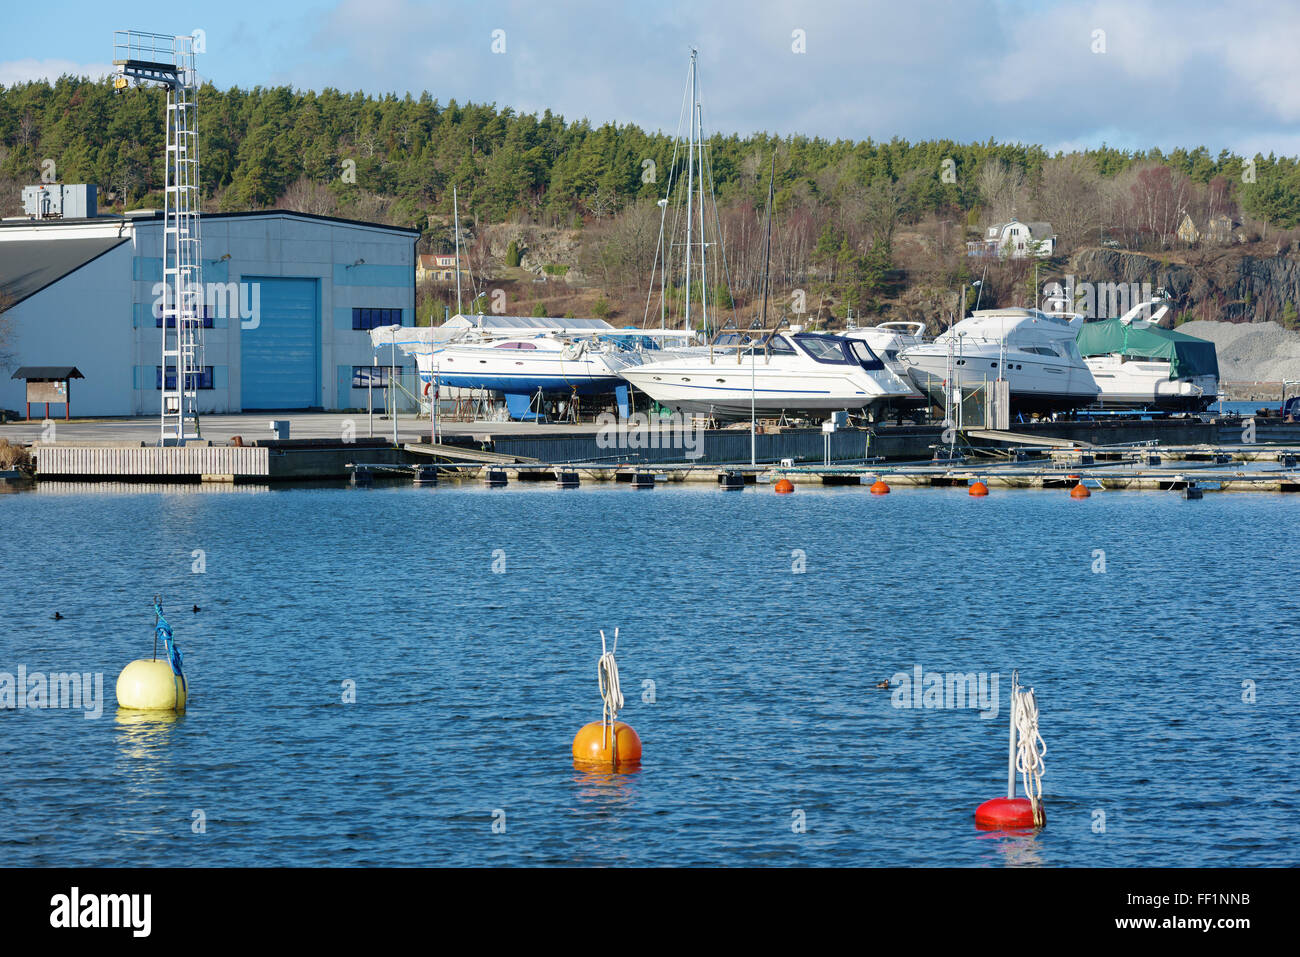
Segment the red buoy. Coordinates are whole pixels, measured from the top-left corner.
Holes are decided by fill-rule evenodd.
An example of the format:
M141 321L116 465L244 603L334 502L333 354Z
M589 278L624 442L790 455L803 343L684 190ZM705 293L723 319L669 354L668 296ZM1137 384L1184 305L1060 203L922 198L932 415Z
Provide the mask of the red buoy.
M789 494L794 492L794 486L792 482L786 478L782 478L774 484L774 491L779 494Z
M1031 802L1026 798L1008 798L1002 797L989 800L980 805L975 812L976 827L983 830L1032 829L1041 826L1035 821ZM1040 815L1044 814L1040 805Z
M1079 499L1090 497L1091 491L1080 482L1071 489L1070 494L1072 498Z
M878 479L870 488L871 494L876 495L890 494L890 487L882 479Z
M987 496L989 493L988 487L981 480L977 480L969 486L969 495L977 497Z

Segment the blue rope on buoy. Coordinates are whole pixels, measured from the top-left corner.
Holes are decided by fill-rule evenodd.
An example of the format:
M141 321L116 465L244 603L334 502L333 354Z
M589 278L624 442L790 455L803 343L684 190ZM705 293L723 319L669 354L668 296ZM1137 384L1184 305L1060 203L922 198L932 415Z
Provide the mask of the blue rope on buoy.
M175 675L183 677L183 657L175 642L171 626L164 617L159 600L155 597L154 606L157 621L156 626L156 638L162 639L168 660Z

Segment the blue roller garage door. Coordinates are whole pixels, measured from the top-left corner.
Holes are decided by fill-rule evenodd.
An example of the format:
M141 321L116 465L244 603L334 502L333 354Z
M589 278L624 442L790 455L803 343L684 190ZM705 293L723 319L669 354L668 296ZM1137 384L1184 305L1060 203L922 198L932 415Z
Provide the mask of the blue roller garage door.
M241 404L243 409L289 409L320 406L318 382L320 329L318 280L308 279L245 276L243 281L260 283L260 321L257 328L241 328Z

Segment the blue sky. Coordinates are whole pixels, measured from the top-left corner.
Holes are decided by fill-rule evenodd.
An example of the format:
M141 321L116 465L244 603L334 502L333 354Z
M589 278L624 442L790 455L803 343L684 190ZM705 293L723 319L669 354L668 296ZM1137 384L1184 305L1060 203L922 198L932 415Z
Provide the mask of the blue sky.
M434 95L512 107L675 130L689 47L699 47L706 130L745 133L760 130L837 138L999 140L1040 143L1052 149L1107 144L1128 148L1181 146L1300 154L1300 5L1249 0L1222 5L1193 0L1100 0L1096 2L937 2L933 0L833 2L666 0L662 2L419 2L412 0L290 0L181 4L144 1L117 7L97 1L10 6L0 44L0 85L65 72L96 74L109 69L114 29L131 28L168 33L204 30L207 52L199 59L199 71L218 86L278 85ZM493 53L494 31L504 31L504 53Z

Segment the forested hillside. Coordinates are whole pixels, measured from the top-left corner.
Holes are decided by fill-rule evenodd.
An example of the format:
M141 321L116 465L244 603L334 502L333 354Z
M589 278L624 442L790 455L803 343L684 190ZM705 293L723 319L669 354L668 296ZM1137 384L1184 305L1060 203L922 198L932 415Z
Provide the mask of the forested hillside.
M1131 153L1107 148L1056 156L1026 144L829 140L801 137L777 138L761 134L711 137L708 144L732 289L740 303L752 298L761 270L761 224L770 157L776 153L776 213L773 231L773 280L778 292L799 287L839 313L930 307L985 267L969 261L964 246L980 226L1013 218L1049 221L1060 242L1054 269L1080 247L1102 243L1156 254L1214 243L1285 255L1300 220L1300 167L1295 158L1214 156L1203 148ZM211 211L285 207L419 227L424 251L449 250L453 184L457 187L479 280L541 276L597 291L613 302L609 311L631 313L652 269L660 198L673 158L673 135L485 105L441 103L431 95L379 98L327 89L319 93L277 88L219 90L209 85L199 93L203 188ZM51 85L39 82L0 90L0 199L6 215L17 214L21 185L39 181L44 161L53 160L58 181L98 183L102 206L118 210L162 204L163 92L150 88L115 92L110 84L66 77ZM510 273L501 249L486 238L495 223L523 227L514 253L531 272ZM988 278L989 296L1018 297L1025 286L1023 269L1001 263ZM576 231L572 262L551 263L527 254L564 231ZM1178 236L1185 216L1200 227L1218 215L1232 222L1229 235ZM545 298L548 290L520 289L519 298Z

